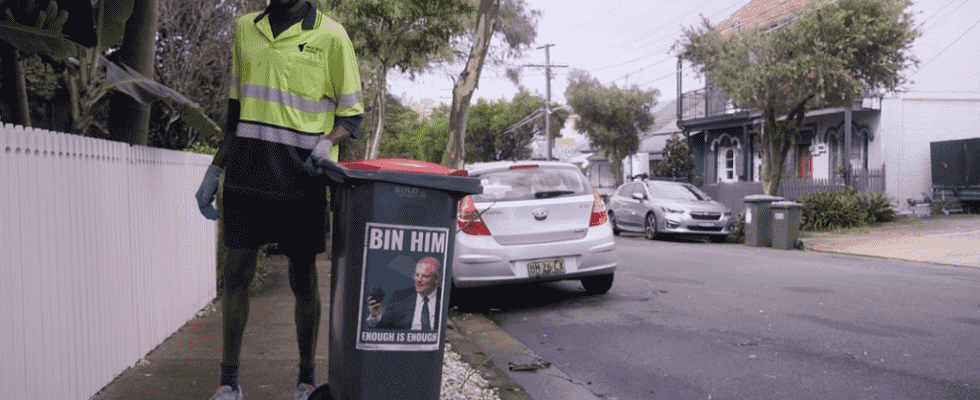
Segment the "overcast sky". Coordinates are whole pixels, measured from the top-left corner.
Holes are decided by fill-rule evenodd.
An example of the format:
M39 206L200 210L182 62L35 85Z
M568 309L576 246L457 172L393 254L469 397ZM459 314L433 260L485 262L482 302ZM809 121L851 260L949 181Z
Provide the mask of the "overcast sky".
M677 58L669 49L681 35L682 26L700 24L700 13L716 24L739 10L749 0L621 0L615 1L589 0L527 0L528 5L543 12L538 22L538 33L535 48L551 43L550 54L551 64L568 65L568 68L553 68L552 100L565 105L564 92L567 87L568 72L572 68L585 69L604 84L616 83L620 87L635 84L646 90L658 89L661 93L657 104L662 105L676 97L676 74ZM434 100L435 104L451 102L452 80L437 73L411 81L394 71L389 78L391 93L407 101ZM481 76L480 84L473 98L510 99L519 91L501 72L485 68ZM546 91L544 72L542 68L525 68L522 74L522 83L532 92L544 96ZM515 65L545 64L545 49L532 49L525 60L514 60ZM684 83L684 91L696 89L693 74Z

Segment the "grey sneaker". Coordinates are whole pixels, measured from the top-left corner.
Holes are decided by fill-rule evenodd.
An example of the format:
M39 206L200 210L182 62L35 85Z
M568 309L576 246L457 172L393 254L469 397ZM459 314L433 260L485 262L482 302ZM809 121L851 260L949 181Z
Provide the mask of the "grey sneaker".
M243 395L240 385L236 391L230 386L219 386L215 394L210 400L243 400Z
M295 395L295 400L307 400L315 389L312 385L304 384L299 384L296 390Z

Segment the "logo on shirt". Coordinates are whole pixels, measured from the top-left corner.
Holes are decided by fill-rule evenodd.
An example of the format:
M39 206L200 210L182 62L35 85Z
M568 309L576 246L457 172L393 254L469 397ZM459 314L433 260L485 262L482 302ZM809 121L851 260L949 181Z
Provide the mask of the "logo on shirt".
M323 51L319 48L311 45L308 45L308 42L305 42L298 45L298 47L300 52L304 52L312 53L316 55L318 55Z

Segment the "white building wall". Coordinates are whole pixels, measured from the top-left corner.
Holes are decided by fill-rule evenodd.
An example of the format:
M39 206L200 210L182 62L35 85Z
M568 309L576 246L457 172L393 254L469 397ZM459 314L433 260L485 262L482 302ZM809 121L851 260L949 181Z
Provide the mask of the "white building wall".
M883 158L886 166L886 192L896 201L900 209L908 208L906 198L921 200L923 191L931 196L931 177L930 142L980 137L980 45L980 22L976 19L980 12L980 2L968 1L948 4L934 1L913 2L912 10L917 12L916 21L922 23L921 36L915 39L913 50L921 64L905 73L910 83L904 92L890 95L883 100L880 134Z
M922 193L932 196L930 142L963 139L980 137L980 99L949 99L916 97L900 98L886 98L883 104L883 116L881 135L883 144L886 148L885 157L887 169L886 184L887 194L897 201L900 209L907 206L906 199L922 200Z

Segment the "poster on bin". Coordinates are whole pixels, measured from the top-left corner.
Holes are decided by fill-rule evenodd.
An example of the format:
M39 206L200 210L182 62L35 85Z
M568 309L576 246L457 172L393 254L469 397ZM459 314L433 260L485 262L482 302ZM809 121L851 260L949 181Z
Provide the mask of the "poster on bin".
M368 222L365 227L363 264L356 349L363 350L407 351L434 351L439 349L441 333L442 305L445 281L449 234L449 228L443 228L376 223Z

